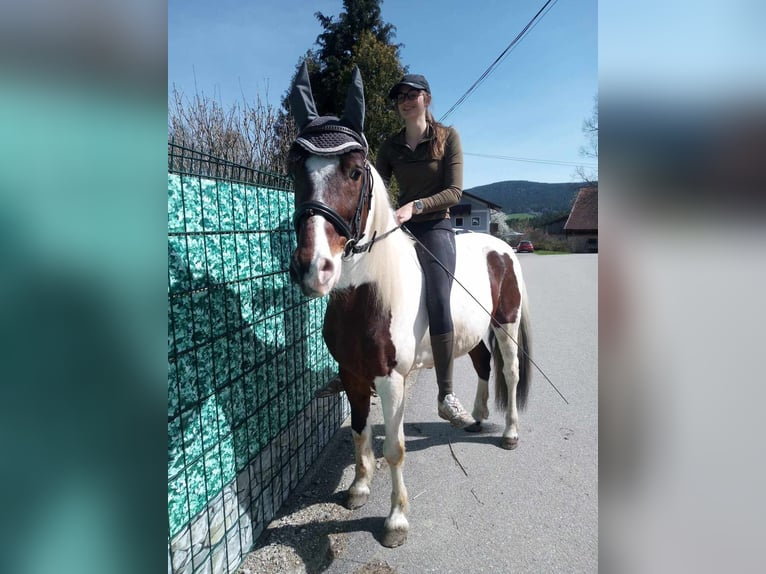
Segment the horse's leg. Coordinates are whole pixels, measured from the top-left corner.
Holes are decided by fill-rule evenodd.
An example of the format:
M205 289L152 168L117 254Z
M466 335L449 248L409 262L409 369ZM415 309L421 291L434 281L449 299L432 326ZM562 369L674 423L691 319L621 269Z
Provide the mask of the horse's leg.
M501 447L507 449L515 449L518 445L519 438L518 429L519 422L516 393L519 380L518 338L519 334L519 322L514 323L507 323L494 330L496 338L497 350L501 355L502 361L502 376L507 387L508 401L506 412L506 426L502 436ZM496 377L500 377L501 373L496 369ZM498 380L496 384L502 384L503 381Z
M375 466L374 456L371 446L371 428L369 421L371 386L370 382L356 377L347 371L341 368L340 374L351 408L351 423L355 454L355 478L348 490L347 505L348 509L355 509L361 507L367 502L370 492L370 487Z
M384 454L390 468L392 483L391 506L390 513L385 522L382 545L389 547L397 547L406 541L409 526L406 516L408 505L408 497L406 488L404 484L402 471L405 455L405 448L403 428L404 402L404 378L394 370L388 377L376 377L376 390L381 399L385 428Z
M490 373L491 353L482 341L468 353L471 359L478 376L478 384L472 414L475 420L480 422L489 418L488 401L489 396L488 383Z

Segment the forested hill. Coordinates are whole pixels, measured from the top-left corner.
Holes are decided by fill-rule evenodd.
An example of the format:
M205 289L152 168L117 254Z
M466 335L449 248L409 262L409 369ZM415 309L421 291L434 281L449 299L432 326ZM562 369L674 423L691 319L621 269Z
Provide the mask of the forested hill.
M585 185L581 182L561 183L544 183L514 180L515 181L504 181L465 189L466 192L501 206L506 214L521 213L534 213L539 214L550 212L566 211L570 209L579 189Z

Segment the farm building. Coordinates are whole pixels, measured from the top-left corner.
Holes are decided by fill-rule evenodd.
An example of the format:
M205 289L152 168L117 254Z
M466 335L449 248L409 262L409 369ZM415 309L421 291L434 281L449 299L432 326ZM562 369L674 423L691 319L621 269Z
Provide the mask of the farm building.
M598 253L598 187L583 187L579 191L569 216L564 226L564 230L572 251L578 253Z

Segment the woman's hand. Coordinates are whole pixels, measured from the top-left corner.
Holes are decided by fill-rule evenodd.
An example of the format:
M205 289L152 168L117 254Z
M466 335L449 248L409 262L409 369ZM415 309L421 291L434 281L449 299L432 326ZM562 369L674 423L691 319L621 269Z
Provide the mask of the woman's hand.
M398 224L400 225L406 222L412 218L413 212L413 202L409 202L396 210L395 214Z

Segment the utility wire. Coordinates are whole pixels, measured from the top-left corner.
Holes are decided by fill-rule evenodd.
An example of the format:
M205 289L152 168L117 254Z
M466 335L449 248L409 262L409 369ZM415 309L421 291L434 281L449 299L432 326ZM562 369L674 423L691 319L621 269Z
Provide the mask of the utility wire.
M482 74L474 83L458 100L438 121L442 122L467 99L467 98L494 70L505 58L508 54L515 46L536 24L538 19L546 10L550 4L558 0L547 0L543 6L495 60Z
M463 152L463 155L486 158L533 163L579 167L589 167L593 168L597 167L597 164L551 160L518 157L498 155Z

